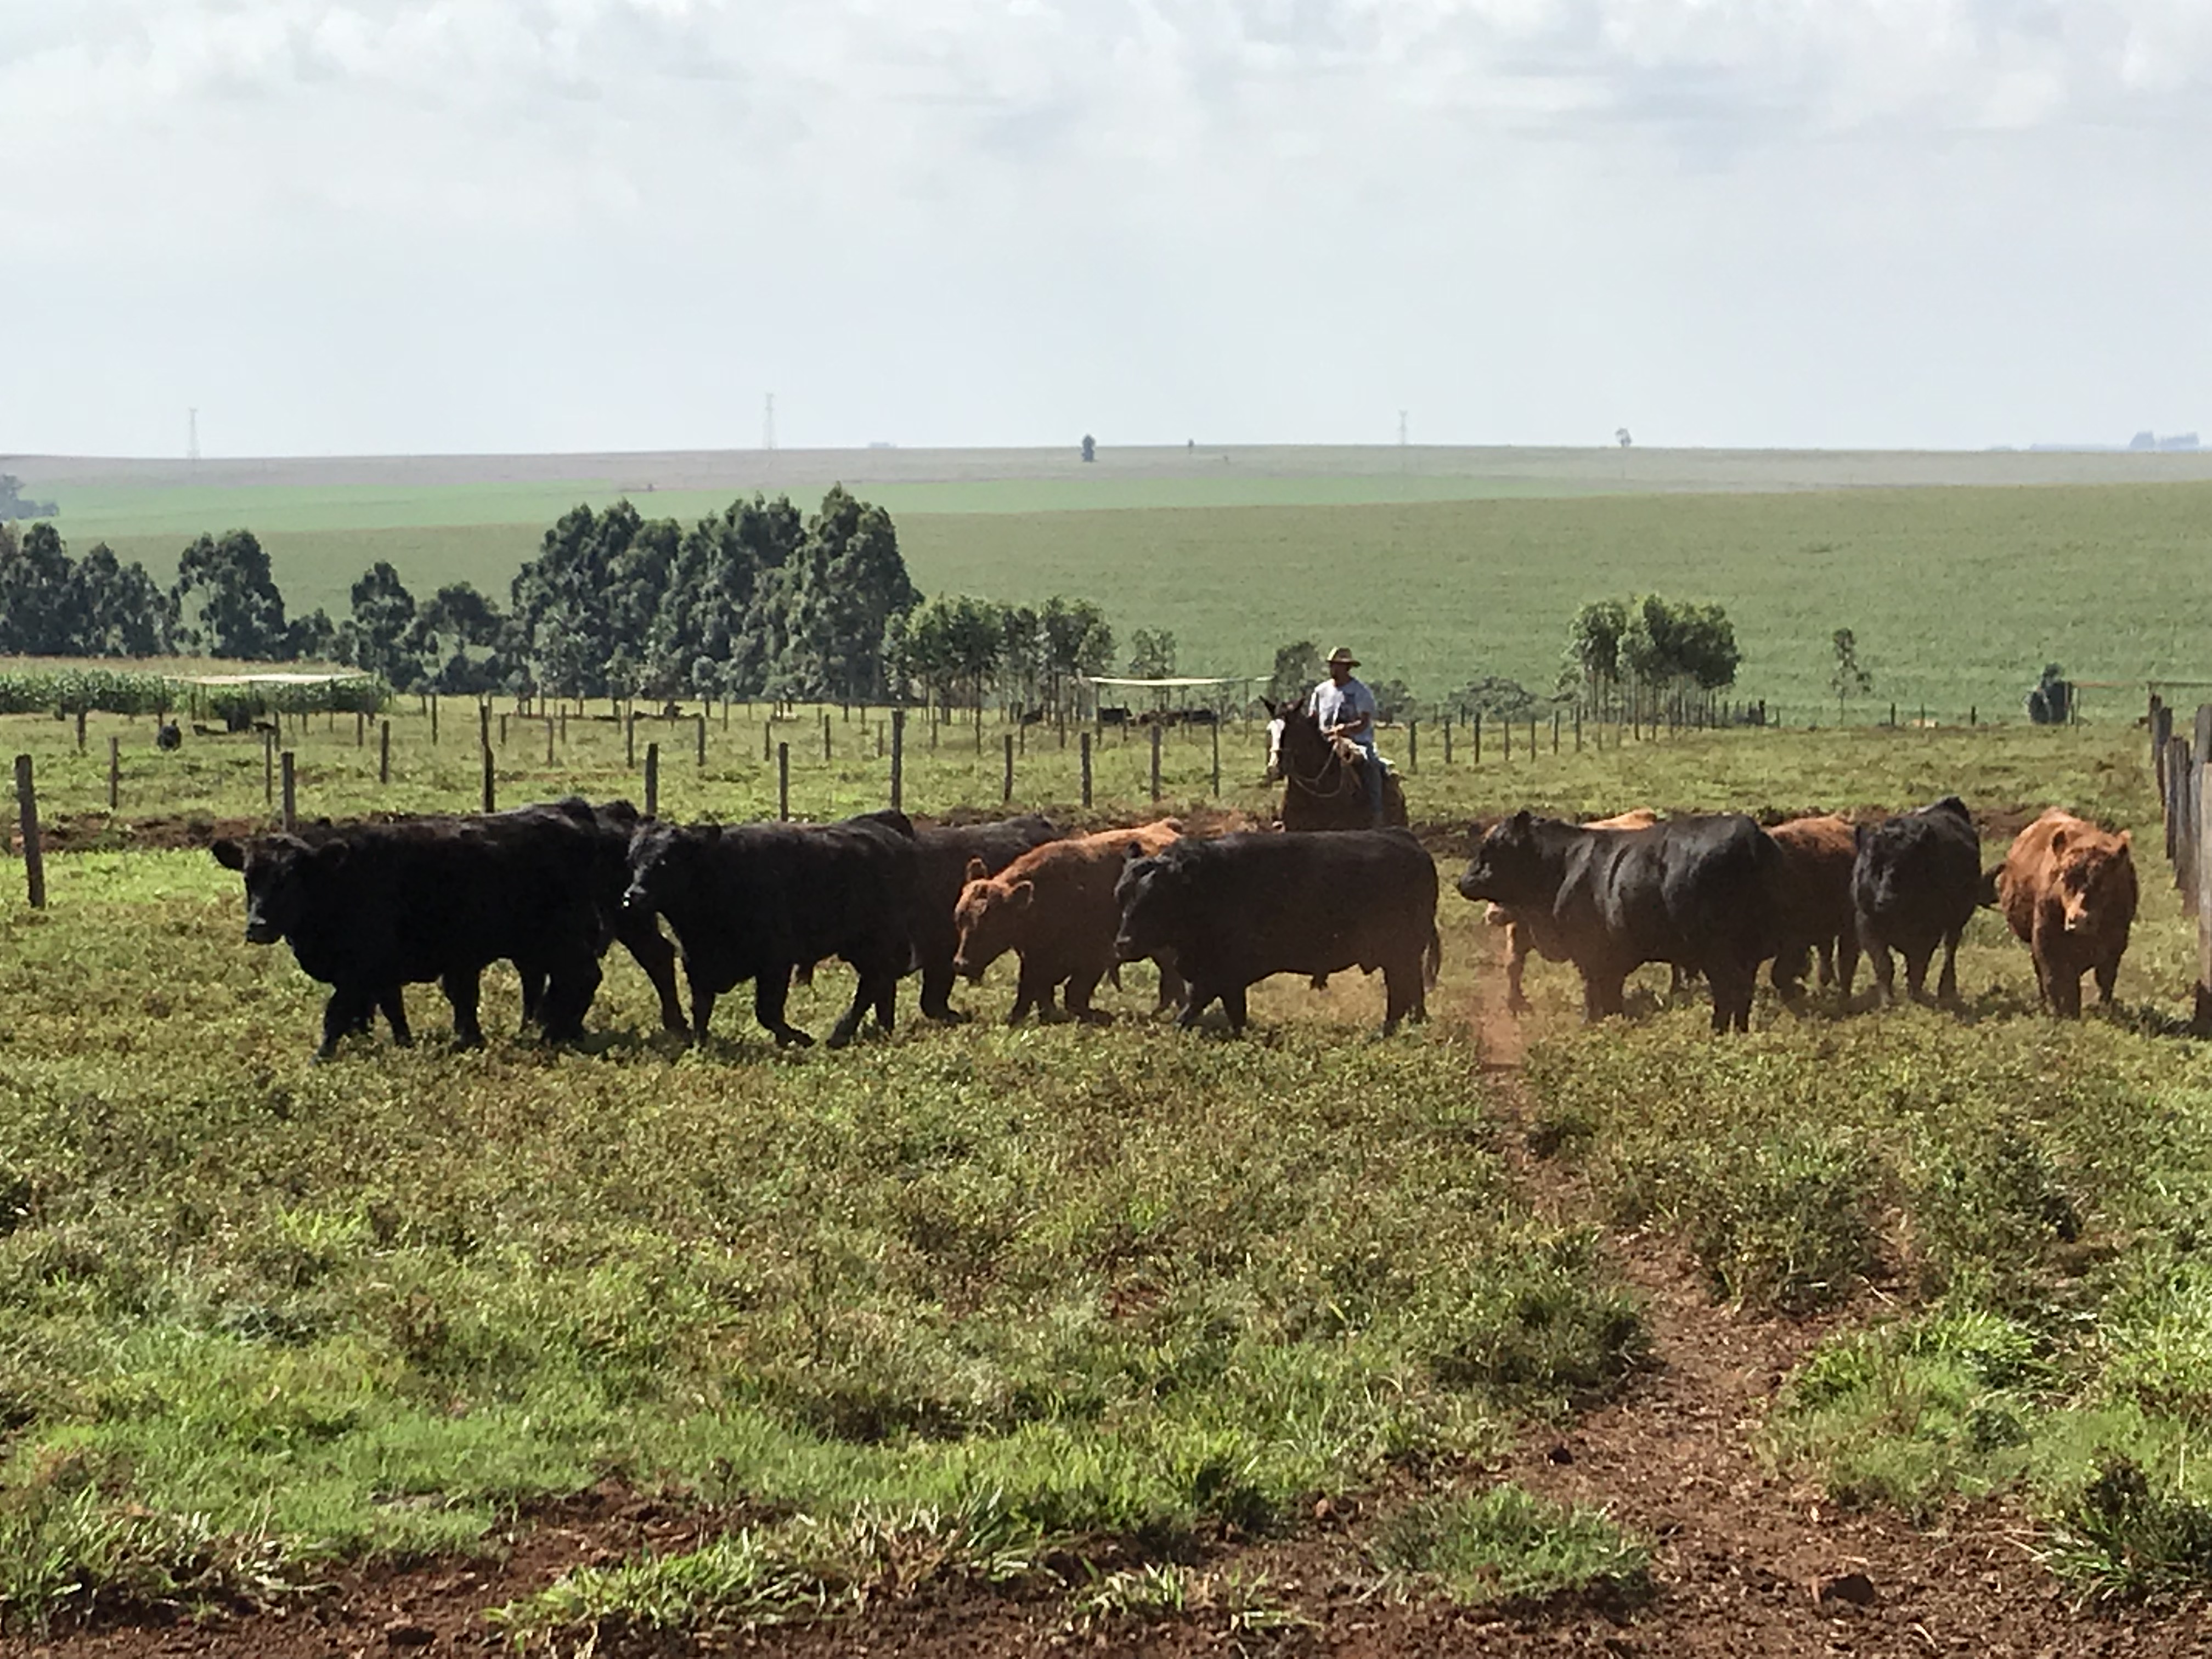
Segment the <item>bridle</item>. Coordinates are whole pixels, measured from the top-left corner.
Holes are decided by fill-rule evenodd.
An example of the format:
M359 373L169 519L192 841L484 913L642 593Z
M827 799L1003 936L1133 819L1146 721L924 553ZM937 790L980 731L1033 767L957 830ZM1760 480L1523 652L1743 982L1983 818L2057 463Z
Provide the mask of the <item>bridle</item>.
M1327 757L1310 777L1300 773L1291 756L1289 738L1291 724L1285 722L1282 767L1285 776L1293 785L1316 800L1331 800L1349 795L1355 785L1342 757L1324 737L1322 740ZM1334 768L1337 775L1334 787L1326 790L1321 786ZM1313 727L1318 738L1318 726Z

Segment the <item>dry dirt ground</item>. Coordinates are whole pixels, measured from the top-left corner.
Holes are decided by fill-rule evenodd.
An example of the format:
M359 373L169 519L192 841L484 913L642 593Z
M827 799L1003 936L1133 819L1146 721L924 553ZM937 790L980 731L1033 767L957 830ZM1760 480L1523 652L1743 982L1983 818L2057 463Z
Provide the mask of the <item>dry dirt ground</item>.
M1655 1363L1614 1401L1561 1429L1531 1428L1491 1473L1564 1500L1605 1504L1621 1522L1657 1540L1649 1593L1632 1601L1574 1599L1477 1609L1376 1596L1361 1541L1390 1493L1330 1505L1291 1540L1218 1540L1201 1564L1205 1574L1263 1577L1270 1598L1297 1616L1286 1628L1243 1630L1225 1609L1198 1607L1168 1623L1072 1630L1060 1597L1043 1591L951 1590L892 1601L833 1624L693 1638L601 1639L598 1654L740 1652L797 1656L1007 1656L1085 1652L1180 1656L1224 1653L1299 1656L1688 1656L1966 1655L2057 1659L2079 1655L2212 1655L2212 1617L2197 1607L2106 1612L2075 1607L2035 1559L2036 1539L2019 1519L1995 1508L1962 1509L1924 1531L1889 1515L1837 1510L1813 1488L1771 1472L1756 1450L1760 1418L1784 1374L1836 1322L1747 1318L1712 1304L1687 1263L1663 1237L1616 1236L1610 1248L1649 1299ZM287 1604L167 1621L113 1622L27 1644L25 1659L288 1659L307 1656L496 1651L506 1644L483 1612L547 1584L569 1566L684 1547L727 1521L612 1488L583 1494L526 1517L483 1559L343 1571ZM1460 1011L1480 1021L1486 1057L1480 1081L1510 1124L1521 1119L1521 1030L1503 1012L1499 977L1485 974ZM1515 1152L1540 1203L1581 1210L1572 1173Z

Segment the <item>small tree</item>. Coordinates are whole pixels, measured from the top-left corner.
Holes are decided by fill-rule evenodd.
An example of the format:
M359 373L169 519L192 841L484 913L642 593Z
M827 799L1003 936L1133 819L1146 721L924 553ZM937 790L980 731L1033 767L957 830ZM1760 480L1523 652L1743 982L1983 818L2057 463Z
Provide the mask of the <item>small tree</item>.
M1325 677L1327 671L1316 643L1310 640L1302 640L1278 647L1267 692L1268 700L1274 704L1298 702Z
M1848 699L1867 696L1872 690L1874 683L1872 674L1860 665L1856 658L1854 630L1847 628L1835 629L1832 640L1835 660L1830 684L1838 701L1838 723L1844 722Z
M1096 441L1091 434L1085 434L1081 441L1080 450L1082 462L1093 463L1096 458Z
M1132 633L1127 672L1133 678L1155 679L1170 677L1175 673L1176 645L1174 635L1167 629L1138 629ZM1164 690L1157 696L1158 705L1164 708L1167 698Z
M1625 427L1616 428L1615 440L1620 447L1626 449L1632 446L1632 439L1629 429Z
M2072 684L2063 676L2060 664L2051 663L2045 666L2038 684L2027 696L2027 707L2032 721L2038 725L2063 725L2069 722L2072 708Z

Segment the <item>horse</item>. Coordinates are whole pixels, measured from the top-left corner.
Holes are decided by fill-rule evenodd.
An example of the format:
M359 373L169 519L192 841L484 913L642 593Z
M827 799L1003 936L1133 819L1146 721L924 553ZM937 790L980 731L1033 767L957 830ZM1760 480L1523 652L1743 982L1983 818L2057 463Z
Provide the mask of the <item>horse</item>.
M1282 725L1275 757L1286 786L1279 817L1285 831L1364 830L1371 827L1365 789L1354 762L1346 759L1342 746L1322 733L1316 718L1298 701L1270 706L1271 715ZM1398 778L1386 769L1383 783L1383 824L1407 827L1407 811Z

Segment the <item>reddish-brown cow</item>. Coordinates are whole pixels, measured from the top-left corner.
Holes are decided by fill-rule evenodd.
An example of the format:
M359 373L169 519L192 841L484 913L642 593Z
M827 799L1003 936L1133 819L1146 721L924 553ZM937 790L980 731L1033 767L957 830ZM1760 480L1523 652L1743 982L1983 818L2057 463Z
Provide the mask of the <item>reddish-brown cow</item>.
M1171 819L1054 842L1026 853L992 877L979 860L971 863L956 914L960 936L955 970L974 981L998 957L1012 950L1022 958L1017 994L1007 1023L1017 1024L1033 1009L1048 1016L1054 1010L1055 991L1063 985L1066 1012L1084 1022L1103 1023L1109 1016L1092 1009L1090 1000L1099 981L1115 967L1115 942L1121 921L1115 888L1132 846L1149 856L1178 840L1181 826ZM1180 1001L1182 985L1171 963L1160 963L1161 1006Z
M1855 972L1858 947L1850 882L1857 848L1854 827L1849 819L1833 813L1786 821L1767 831L1784 854L1782 947L1770 973L1775 989L1787 999L1800 995L1814 953L1817 953L1817 983L1825 988L1835 981L1840 956L1846 981Z
M2136 908L2138 893L2128 832L2112 834L2055 807L2020 832L1997 875L1997 902L2014 933L2030 946L2044 1002L2057 1014L2077 1018L2081 1008L2081 975L2094 971L2101 1002L2109 1005Z

